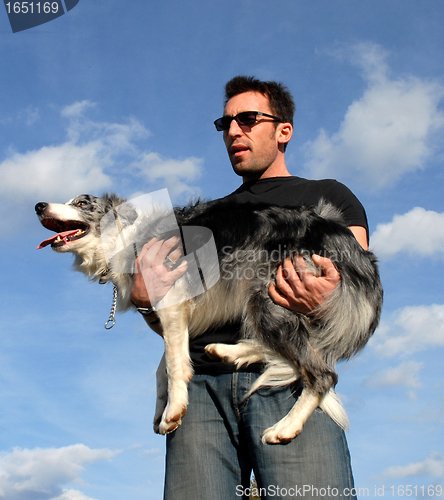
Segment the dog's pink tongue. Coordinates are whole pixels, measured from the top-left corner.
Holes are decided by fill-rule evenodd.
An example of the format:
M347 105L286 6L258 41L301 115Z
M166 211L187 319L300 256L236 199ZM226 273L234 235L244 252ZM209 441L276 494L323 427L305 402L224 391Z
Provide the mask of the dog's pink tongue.
M71 235L77 234L78 230L68 230L70 231L65 231L57 234L45 240L38 245L37 248L38 249L44 248L50 244L58 238L62 239L66 244L69 240L67 238Z

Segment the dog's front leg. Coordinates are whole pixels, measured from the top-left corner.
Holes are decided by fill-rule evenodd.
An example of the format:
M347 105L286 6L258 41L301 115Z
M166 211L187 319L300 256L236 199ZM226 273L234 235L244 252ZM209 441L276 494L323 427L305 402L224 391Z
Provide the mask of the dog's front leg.
M192 375L191 361L189 355L189 343L188 328L189 308L187 302L183 303L160 310L159 314L162 324L165 347L166 368L168 379L168 402L162 416L161 422L159 426L159 431L162 435L173 431L181 424L181 419L185 415L188 403L188 384L191 379Z
M168 397L168 378L167 374L165 354L162 357L156 372L156 391L157 389L156 408L153 423L153 428L156 433L160 434L160 424L162 417L164 411L167 403Z
M317 393L308 389L304 389L289 413L282 419L270 428L266 429L262 437L262 442L265 444L284 444L295 438L301 431L304 425L314 410L318 407L322 397Z

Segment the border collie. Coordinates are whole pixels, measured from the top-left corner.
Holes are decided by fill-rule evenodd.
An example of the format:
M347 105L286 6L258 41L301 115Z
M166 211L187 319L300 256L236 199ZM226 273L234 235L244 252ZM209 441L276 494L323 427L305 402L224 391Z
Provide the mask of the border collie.
M193 372L189 356L189 339L202 334L212 328L236 321L242 325L242 340L236 345L210 344L205 348L209 355L240 366L256 362L265 362L264 372L249 393L265 385L286 385L300 380L303 390L289 414L263 433L263 443L285 443L297 436L311 413L319 406L343 428L347 426L347 416L334 391L337 378L335 367L337 361L351 358L365 346L379 323L383 293L374 253L363 250L334 207L321 201L316 207L295 209L227 203L222 200L173 209L186 248L184 257L195 263L193 273L188 269L156 307L165 340L165 357L158 370L158 400L154 422L155 431L163 434L174 431L180 424L188 403L187 386ZM75 255L75 268L94 280L113 283L118 293L118 307L121 312L131 308L130 292L138 249L152 238L165 239L171 236L171 214L158 207L145 215L115 194L101 196L81 195L64 204L38 203L35 208L42 225L57 233L40 244L38 249L50 244L56 252L69 252ZM314 253L330 258L341 276L340 282L316 312L310 316L291 311L274 303L269 296L268 290L277 270L286 258L301 254L312 272L319 273L311 258ZM213 248L217 258L202 265L202 248Z

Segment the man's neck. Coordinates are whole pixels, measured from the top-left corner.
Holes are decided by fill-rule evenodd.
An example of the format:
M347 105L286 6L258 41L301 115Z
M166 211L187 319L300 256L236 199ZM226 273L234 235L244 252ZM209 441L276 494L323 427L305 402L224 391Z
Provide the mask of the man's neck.
M270 167L260 175L254 176L249 176L247 175L243 176L243 183L251 181L266 179L268 178L287 177L291 176L285 164L278 167Z

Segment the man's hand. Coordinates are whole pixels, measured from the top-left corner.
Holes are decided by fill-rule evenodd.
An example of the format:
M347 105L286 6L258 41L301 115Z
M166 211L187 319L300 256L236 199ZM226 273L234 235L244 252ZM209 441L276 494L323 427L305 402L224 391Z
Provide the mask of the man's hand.
M310 314L325 301L326 297L334 290L340 280L340 275L330 259L313 254L312 259L314 263L320 270L320 276L313 275L308 269L303 257L297 256L293 261L289 258L284 261L283 265L279 267L276 277L276 283L270 285L269 290L270 297L277 304L292 310L306 314Z
M187 262L183 261L177 268L171 270L171 266L182 256L182 249L177 246L181 240L177 237L173 237L168 240L158 240L155 238L145 244L136 261L137 272L133 275L133 282L131 290L131 300L139 307L149 307L153 306L165 296L175 283L185 272L187 268Z

